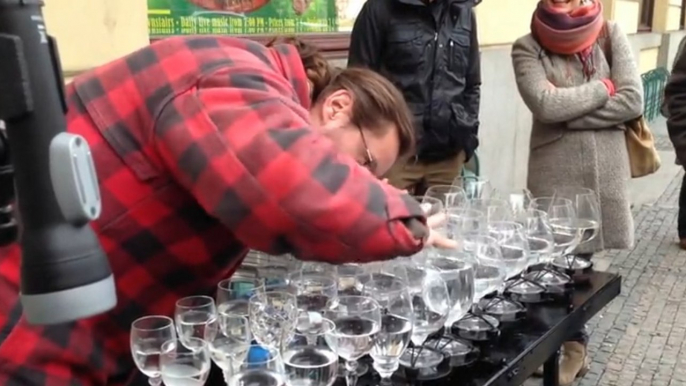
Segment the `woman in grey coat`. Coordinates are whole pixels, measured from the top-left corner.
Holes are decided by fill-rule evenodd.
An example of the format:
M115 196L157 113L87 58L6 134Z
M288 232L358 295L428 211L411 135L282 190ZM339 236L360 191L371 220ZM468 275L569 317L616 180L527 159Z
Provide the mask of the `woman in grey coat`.
M630 248L634 242L633 223L627 191L630 170L623 123L643 114L643 94L641 80L626 36L615 23L603 20L600 1L571 0L567 1L542 0L534 13L531 26L532 33L520 38L513 45L512 56L517 84L522 98L533 114L533 122L528 170L528 187L535 196L551 196L556 188L566 186L578 186L592 189L598 193L602 217L602 228L598 237L587 246L590 250L583 252L594 252L609 248ZM560 385L571 385L574 379L587 371L586 336L583 330L565 342L560 370Z

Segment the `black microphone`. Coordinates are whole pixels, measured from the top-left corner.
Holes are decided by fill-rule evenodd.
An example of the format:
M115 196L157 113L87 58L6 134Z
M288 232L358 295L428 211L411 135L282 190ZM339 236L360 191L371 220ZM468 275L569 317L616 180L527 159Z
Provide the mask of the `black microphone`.
M113 276L107 259L89 223L100 215L101 201L94 165L88 144L83 137L66 133L66 106L61 68L54 39L47 34L41 9L45 3L40 0L0 0L0 119L5 122L8 147L13 168L19 228L19 239L22 251L21 270L21 302L28 322L34 324L54 324L68 322L102 313L116 306L116 296Z

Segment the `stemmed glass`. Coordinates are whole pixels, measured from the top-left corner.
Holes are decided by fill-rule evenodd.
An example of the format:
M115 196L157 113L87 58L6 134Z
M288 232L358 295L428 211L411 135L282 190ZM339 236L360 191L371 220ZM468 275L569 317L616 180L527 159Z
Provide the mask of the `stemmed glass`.
M442 355L439 351L425 350L424 343L430 335L440 330L444 325L452 306L447 287L436 268L427 263L422 264L408 263L407 268L409 290L412 299L414 322L411 338L414 347L405 351L401 356L400 363L407 367L414 368L429 367L441 361Z
M492 237L484 235L477 235L472 237L469 241L473 246L473 252L477 263L474 274L474 298L473 303L478 304L481 299L494 292L506 281L506 270L502 255L501 249L496 239Z
M332 332L335 327L333 321L326 319L321 319L320 328L315 331L296 331L293 338L284 347L282 354L285 367L286 381L288 385L331 386L336 381L338 365L338 356L329 346L325 339L326 335Z
M520 189L498 190L497 197L505 201L506 201L516 220L523 216L525 217L526 213L530 206L533 197L530 191L525 188Z
M495 238L500 246L502 254L502 258L505 264L506 270L506 278L510 279L518 275L526 269L529 260L529 249L528 242L524 234L522 225L511 221L497 221L490 222L488 226L490 235Z
M526 215L524 227L525 235L528 241L530 257L528 267L532 267L538 264L549 262L554 248L554 242L553 233L549 222L548 213L537 209L530 209L526 211Z
M161 375L160 360L162 349L164 343L175 338L175 334L174 323L172 319L166 316L145 316L134 321L131 326L130 339L130 345L133 359L136 365L141 372L149 378L149 384L152 386L159 386L162 382Z
M265 386L283 386L285 383L285 370L283 360L277 348L258 345L249 346L247 358L240 364L236 368L228 383L228 386L250 386L254 385Z
M249 299L257 292L264 292L265 288L263 280L259 279L235 278L229 278L219 282L217 287L216 300L217 307L219 315L223 313L243 316L248 317L248 307Z
M427 259L427 264L434 266L446 285L451 305L451 309L445 322L445 327L449 330L455 322L459 320L468 313L473 303L474 293L474 267L469 256L464 252L458 250L444 249L437 251L436 255Z
M228 383L228 379L236 364L240 363L244 360L251 342L251 336L249 323L247 318L243 316L234 315L224 310L219 312L218 317L215 322L211 323L205 331L205 341L208 342L208 347L211 359L223 372L226 383Z
M507 201L501 199L490 198L486 199L474 199L470 201L469 207L485 214L488 222L497 221L509 221L513 219L513 213Z
M488 198L492 197L495 192L489 180L484 178L472 176L465 176L461 177L458 177L454 180L452 186L461 187L464 191L468 200Z
M467 203L467 198L463 189L459 187L450 185L435 185L428 188L424 196L425 197L435 198L441 201L441 202L445 208L458 207L464 207Z
M217 319L217 311L214 299L208 296L192 296L179 299L176 303L174 317L175 315L176 326L179 339L183 344L189 344L191 338L204 339L206 327Z
M301 271L289 274L288 279L290 285L294 287L297 295L297 305L300 310L304 312L317 312L321 313L327 306L330 300L335 300L338 292L338 282L335 276L322 272L314 272L310 273Z
M342 358L346 361L346 385L355 386L358 378L357 367L357 360L369 353L373 346L375 337L381 326L381 307L373 298L362 296L340 296L337 302L331 304L327 312L327 319L332 320L335 326L333 330L326 335L326 340L330 347Z
M185 386L189 385L200 386L204 385L207 380L211 368L211 364L207 342L202 339L196 338L188 338L185 343L181 344L174 339L170 340L163 344L161 357L160 359L162 379L166 386Z
M555 197L561 197L569 199L572 203L576 212L576 217L577 227L579 228L580 238L578 242L577 249L583 249L583 246L589 243L596 238L601 228L601 214L599 200L597 194L591 189L576 187L564 187L555 190ZM577 263L575 256L567 260L565 265L569 268L578 268L577 265L586 266L591 264Z
M448 236L459 241L464 241L470 236L483 234L487 229L487 220L486 215L482 212L474 209L456 208L451 208L447 210L447 222ZM469 245L464 247L469 250Z
M387 385L393 384L390 379L392 375L399 367L399 359L409 344L413 326L413 313L412 298L408 290L408 283L396 277L386 276L376 276L366 282L363 289L363 294L376 300L382 308L381 326L379 331L374 338L374 344L370 354L373 360L373 366L381 378L381 385Z
M255 294L249 301L249 320L251 332L258 343L263 345L277 348L281 348L284 343L290 340L295 330L298 313L296 296L292 293L276 291L267 291L269 292Z
M361 295L362 282L360 282L360 278L365 274L365 269L362 265L356 264L344 264L337 267L338 295Z

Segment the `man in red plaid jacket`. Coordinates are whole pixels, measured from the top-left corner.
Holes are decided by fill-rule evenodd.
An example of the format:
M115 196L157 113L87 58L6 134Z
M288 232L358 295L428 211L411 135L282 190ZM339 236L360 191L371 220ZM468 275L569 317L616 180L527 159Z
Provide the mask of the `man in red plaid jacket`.
M102 216L92 224L107 255L116 278L118 305L112 312L73 323L46 327L27 325L18 299L20 252L16 245L0 250L0 386L140 385L145 382L135 370L129 347L129 331L132 320L148 314L171 315L177 298L199 294L213 294L217 282L231 275L251 248L275 254L290 252L298 256L333 263L362 262L414 254L432 239L420 206L408 195L377 179L411 143L411 118L400 94L384 79L366 70L347 70L335 76L321 57L287 44L267 48L251 41L220 37L169 38L79 77L68 88L68 130L85 137L91 145L98 174L103 204Z

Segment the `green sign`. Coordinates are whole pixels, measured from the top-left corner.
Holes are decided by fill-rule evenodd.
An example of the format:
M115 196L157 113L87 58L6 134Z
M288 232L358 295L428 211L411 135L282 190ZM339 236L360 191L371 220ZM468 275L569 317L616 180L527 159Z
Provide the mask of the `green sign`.
M338 32L338 23L336 15L336 0L148 0L148 17L149 33L151 38L159 38L171 36L213 34L225 35L230 34L291 34L313 32Z

